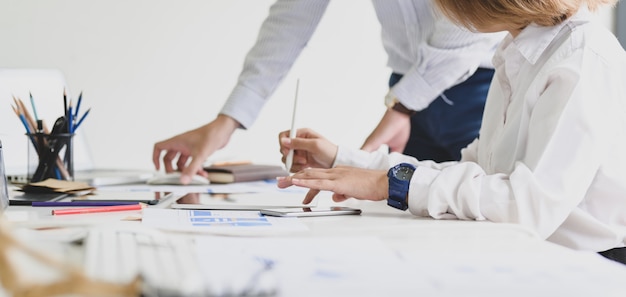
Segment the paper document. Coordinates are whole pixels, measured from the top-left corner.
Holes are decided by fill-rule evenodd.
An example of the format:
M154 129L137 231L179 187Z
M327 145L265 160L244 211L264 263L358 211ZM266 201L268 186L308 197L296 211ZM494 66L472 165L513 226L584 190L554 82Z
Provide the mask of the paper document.
M286 231L305 231L309 228L296 218L284 218L268 217L261 215L259 211L196 210L154 209L147 208L143 212L142 221L144 225L165 230L191 232L202 232L226 234L239 232Z

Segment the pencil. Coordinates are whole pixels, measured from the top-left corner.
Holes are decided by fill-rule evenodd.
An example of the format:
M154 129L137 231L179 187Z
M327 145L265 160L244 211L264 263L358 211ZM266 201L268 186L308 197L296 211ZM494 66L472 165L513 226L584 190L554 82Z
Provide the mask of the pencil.
M88 208L81 208L61 209L53 210L51 211L52 215L63 215L80 214L84 214L106 212L128 211L133 210L140 210L147 206L143 203L139 203L135 204L127 205L107 206Z
M76 130L81 124L86 117L89 113L91 109L90 107L81 117L78 121L74 127L74 130Z
M68 112L67 99L67 94L65 89L64 87L63 94L64 111L64 115L67 117Z
M34 116L36 121L39 121L39 117L38 116L36 107L33 96L32 97L32 93L29 93L31 103L33 111Z
M67 123L68 133L73 133L73 122L74 118L73 113L73 104L71 98L70 101L68 108L67 117L66 116Z
M29 131L35 131L36 127L36 123L32 118L30 114L26 108L22 100L18 98L14 97L13 98L17 109L20 114L23 115L27 123L28 123Z
M78 118L78 115L82 99L82 91L81 91L78 98L76 107L74 112L74 116L72 117L77 118Z

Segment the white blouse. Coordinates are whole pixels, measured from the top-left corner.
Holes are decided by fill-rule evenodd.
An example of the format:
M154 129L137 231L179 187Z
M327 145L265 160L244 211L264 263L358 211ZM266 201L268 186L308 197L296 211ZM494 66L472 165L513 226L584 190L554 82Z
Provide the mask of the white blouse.
M445 90L463 81L473 74L478 67L493 67L490 61L497 45L502 40L503 34L482 34L470 32L453 24L436 13L432 0L372 0L380 25L383 45L388 55L388 65L393 71L404 75L401 81L396 84L391 91L404 105L414 110L423 110ZM245 128L252 125L266 102L286 75L314 33L331 0L278 0L271 6L269 15L262 25L256 42L245 58L244 66L237 83L220 112L235 119Z
M384 169L402 162L410 162L418 166L410 184L409 211L416 215L444 219L453 218L518 223L530 228L543 238L574 249L600 251L626 246L626 53L611 32L591 21L592 15L585 9L558 26L546 27L530 25L515 38L507 36L497 51L493 61L497 71L489 91L480 137L462 151L462 161L437 164L394 153L389 155L340 148L335 164ZM554 51L550 51L551 44L559 45Z

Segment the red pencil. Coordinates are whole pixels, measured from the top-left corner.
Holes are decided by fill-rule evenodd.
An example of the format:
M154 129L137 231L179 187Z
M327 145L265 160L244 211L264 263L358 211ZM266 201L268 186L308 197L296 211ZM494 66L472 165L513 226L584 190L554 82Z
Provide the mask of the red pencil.
M110 206L99 207L85 208L80 208L60 209L52 210L52 215L59 215L80 214L91 213L108 212L123 211L136 210L140 210L147 206L143 203L139 203L137 204L126 205Z

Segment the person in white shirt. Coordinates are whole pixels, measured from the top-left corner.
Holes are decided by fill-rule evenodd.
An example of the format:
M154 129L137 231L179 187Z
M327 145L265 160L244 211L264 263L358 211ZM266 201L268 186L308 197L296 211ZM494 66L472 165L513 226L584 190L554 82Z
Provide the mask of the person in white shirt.
M332 191L335 202L351 198L379 201L387 200L388 205L401 209L408 209L412 214L440 219L487 220L495 222L520 223L547 240L573 249L599 252L606 257L626 264L626 82L626 53L613 34L602 25L594 21L591 11L601 4L613 4L614 0L591 0L573 1L563 0L529 1L494 0L472 1L436 0L444 13L458 23L483 32L505 30L509 32L497 50L493 60L496 71L488 94L480 136L464 149L460 161L438 163L420 160L397 153L388 154L338 147L309 129L299 130L296 138L290 140L286 132L279 134L283 156L290 149L296 149L294 161L300 171L289 177L279 178L279 188L294 185L311 188L304 202L309 203L321 189Z
M381 27L383 45L388 55L388 66L393 70L389 82L390 90L385 100L389 107L379 124L363 144L363 149L374 150L387 143L392 151L404 152L422 159L443 160L459 160L460 150L478 135L488 87L493 75L491 60L495 48L502 38L502 34L482 34L471 32L433 14L434 8L431 0L372 0ZM234 131L239 128L246 129L254 123L263 106L290 69L314 32L331 0L277 0L271 7L270 12L260 30L257 41L247 55L238 82L216 119L205 125L156 143L153 150L153 163L158 171L162 161L166 172L181 170L181 182L188 183L194 173L203 174L202 165L209 156L226 145Z

